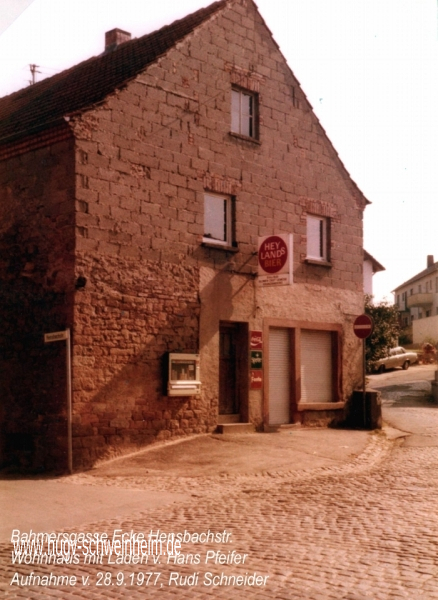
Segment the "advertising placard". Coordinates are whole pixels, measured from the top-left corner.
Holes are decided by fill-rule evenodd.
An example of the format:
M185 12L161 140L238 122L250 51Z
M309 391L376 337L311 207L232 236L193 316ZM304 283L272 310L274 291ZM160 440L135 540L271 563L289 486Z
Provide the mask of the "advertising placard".
M250 387L252 389L262 389L263 385L263 372L260 370L251 370Z
M293 263L292 259L293 249L293 245L292 234L278 234L259 238L258 249L258 284L262 286L285 285L292 283L292 271Z
M251 350L255 350L262 349L263 345L263 335L262 331L257 331L253 330L255 331L250 331L250 348Z
M250 356L251 364L251 369L256 370L261 370L263 365L262 355L262 351L260 350L257 351L251 350Z

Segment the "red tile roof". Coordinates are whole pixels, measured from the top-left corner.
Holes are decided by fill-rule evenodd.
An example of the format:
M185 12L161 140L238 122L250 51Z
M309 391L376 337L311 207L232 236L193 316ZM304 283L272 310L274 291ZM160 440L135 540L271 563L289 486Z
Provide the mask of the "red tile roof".
M226 5L227 0L220 0L152 33L122 44L116 50L87 60L52 77L0 99L0 145L45 129L60 122L64 116L103 101L105 97L138 74L214 14Z

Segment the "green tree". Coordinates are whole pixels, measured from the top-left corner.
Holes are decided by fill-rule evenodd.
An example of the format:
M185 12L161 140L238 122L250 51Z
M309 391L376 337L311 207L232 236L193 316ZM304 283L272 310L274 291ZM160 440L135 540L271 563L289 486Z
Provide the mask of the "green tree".
M399 315L397 307L385 300L376 305L372 304L372 296L365 296L365 313L373 319L374 325L373 333L366 340L366 347L365 354L367 371L371 371L373 363L378 360L387 356L389 350L398 344L399 326Z

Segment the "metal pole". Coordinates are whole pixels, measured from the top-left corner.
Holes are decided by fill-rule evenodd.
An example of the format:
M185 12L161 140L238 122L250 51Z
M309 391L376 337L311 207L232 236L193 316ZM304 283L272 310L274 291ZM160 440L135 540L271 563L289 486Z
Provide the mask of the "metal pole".
M364 428L367 428L366 399L366 356L365 339L363 339L363 386L362 384L363 392L363 416Z
M71 369L71 355L70 334L70 330L71 329L67 328L66 349L66 362L67 384L67 416L68 442L67 440L68 446L68 468L70 475L73 471L72 458L72 392Z

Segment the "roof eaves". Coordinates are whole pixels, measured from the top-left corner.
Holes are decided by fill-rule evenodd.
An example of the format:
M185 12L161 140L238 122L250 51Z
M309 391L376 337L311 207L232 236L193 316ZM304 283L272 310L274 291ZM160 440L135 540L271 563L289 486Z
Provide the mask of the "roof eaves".
M18 91L0 100L0 108L4 134L0 139L0 145L6 144L57 125L68 115L77 115L103 103L112 94L124 87L144 70L164 56L179 43L213 17L226 6L229 0L219 0L155 31L124 43L117 49L112 52L93 57L36 84ZM103 69L101 78L103 85L93 80L93 74L96 69ZM27 112L33 106L34 114ZM73 102L69 96L69 91L74 97ZM91 81L91 88L86 84ZM58 114L52 119L54 112ZM120 48L123 54L118 54Z
M368 260L372 263L373 271L374 273L386 270L386 268L382 265L369 253L364 249L363 251L364 253L364 260Z
M436 262L430 267L429 267L411 278L395 288L392 292L395 292L406 286L416 282L417 281L427 276L432 274L437 271L438 271L438 262Z

